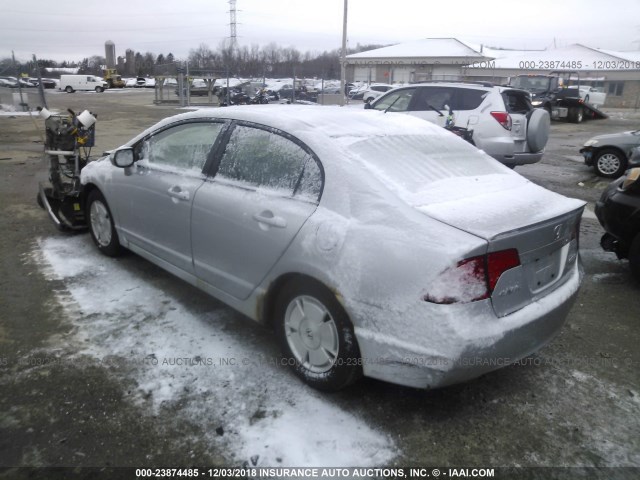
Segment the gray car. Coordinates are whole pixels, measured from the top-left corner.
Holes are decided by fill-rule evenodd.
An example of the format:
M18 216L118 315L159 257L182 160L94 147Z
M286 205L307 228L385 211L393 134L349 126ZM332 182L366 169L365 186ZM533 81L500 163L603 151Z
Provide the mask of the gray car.
M307 383L321 390L337 390L350 384L362 375L419 388L437 387L467 380L515 361L541 348L559 331L576 296L582 276L578 253L578 230L584 202L561 196L535 185L462 140L419 118L326 107L266 105L195 111L163 120L109 155L90 164L82 170L86 213L94 242L103 253L112 256L129 249L257 321L275 328L286 362Z
M640 155L634 154L634 149L640 146L640 130L594 136L586 142L580 151L585 159L585 164L589 166L593 166L596 173L601 176L609 178L619 178L627 169L640 166Z

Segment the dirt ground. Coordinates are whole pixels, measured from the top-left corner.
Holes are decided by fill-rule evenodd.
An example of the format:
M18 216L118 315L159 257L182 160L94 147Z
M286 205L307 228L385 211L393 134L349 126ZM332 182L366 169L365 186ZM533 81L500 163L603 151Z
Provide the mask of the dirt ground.
M581 227L581 251L586 273L579 297L559 337L529 360L461 385L433 391L418 391L366 379L345 391L322 400L361 419L389 440L396 452L389 465L420 465L458 467L637 467L619 470L604 470L605 478L638 478L640 463L640 286L632 280L626 264L599 249L602 231L591 211L606 183L580 162L578 149L591 135L639 128L640 119L633 112L615 111L610 119L579 124L554 123L546 156L539 164L517 168L517 172L549 189L590 202ZM41 239L64 238L35 203L38 181L46 179L46 166L41 158L43 121L23 116L0 116L0 440L0 467L41 466L137 466L240 465L249 461L209 440L222 421L213 417L202 423L179 414L183 405L177 402L159 410L146 409L132 399L137 386L130 376L114 367L58 361L74 354L68 340L78 330L69 316L69 306L60 300L69 286L46 275L32 257ZM152 105L153 92L132 90L99 94L49 94L50 107L80 111L86 108L98 114L96 153L117 147L156 121L181 110ZM131 254L121 261L124 269L179 298L187 299L195 313L223 306ZM275 351L275 342L270 334L230 312L239 333L255 327L254 337ZM4 478L13 478L14 470L4 470ZM316 460L331 465L332 458ZM292 444L306 440L292 437ZM299 382L292 374L286 381ZM33 361L48 357L57 361Z

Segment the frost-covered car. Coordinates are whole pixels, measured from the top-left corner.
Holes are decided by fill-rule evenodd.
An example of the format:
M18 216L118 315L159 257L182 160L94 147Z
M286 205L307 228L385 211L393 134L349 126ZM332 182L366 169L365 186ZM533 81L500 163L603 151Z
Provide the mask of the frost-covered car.
M331 391L348 385L362 375L419 388L437 387L467 380L505 365L538 350L559 331L576 296L582 276L578 253L578 230L584 202L562 196L535 185L447 131L415 117L324 107L269 105L195 111L165 119L107 156L89 164L82 171L84 206L94 243L106 255L117 255L124 246L252 318L275 329L287 362L308 385Z
M443 127L455 125L468 131L470 142L494 158L510 167L538 162L542 158L549 135L550 125L549 113L542 109L536 109L531 105L528 92L510 87L496 86L484 83L447 83L431 82L393 89L365 106L366 109L373 109L390 113L403 113L419 117Z
M601 176L609 178L618 178L629 168L640 166L640 158L634 156L632 161L632 153L634 149L640 145L640 130L636 130L610 134L600 135L593 137L584 143L583 147L578 151L583 155L586 166L593 166L596 173Z

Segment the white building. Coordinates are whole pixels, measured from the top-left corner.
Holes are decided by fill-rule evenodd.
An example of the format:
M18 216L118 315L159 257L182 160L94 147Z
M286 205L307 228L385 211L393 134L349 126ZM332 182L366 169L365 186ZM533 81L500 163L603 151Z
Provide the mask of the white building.
M507 84L510 77L520 74L548 73L554 70L571 70L579 72L581 83L603 88L607 95L606 107L640 107L640 52L622 52L599 49L577 44L555 49L521 51L489 48L452 38L427 38L350 55L346 57L347 81L398 83L412 83L431 80L474 81L487 81L497 84Z

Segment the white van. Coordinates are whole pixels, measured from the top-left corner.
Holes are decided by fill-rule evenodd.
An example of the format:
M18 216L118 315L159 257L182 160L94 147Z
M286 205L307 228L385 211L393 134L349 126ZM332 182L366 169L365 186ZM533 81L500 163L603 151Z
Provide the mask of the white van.
M95 91L99 93L108 88L108 84L100 79L92 75L61 75L59 86L59 90L62 90L71 93L77 90L80 91Z

